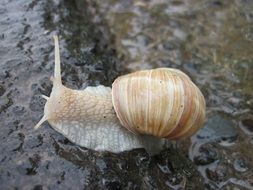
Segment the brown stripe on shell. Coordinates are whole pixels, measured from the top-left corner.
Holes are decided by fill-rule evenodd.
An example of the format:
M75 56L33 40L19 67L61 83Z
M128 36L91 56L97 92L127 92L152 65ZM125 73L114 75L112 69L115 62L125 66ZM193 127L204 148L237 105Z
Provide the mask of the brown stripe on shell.
M163 136L164 137L170 134L174 129L176 127L178 110L177 109L180 102L180 91L178 87L179 80L180 80L176 75L176 78L174 73L170 71L169 73L168 71L168 76L170 77L168 81L168 91L170 91L174 93L172 94L174 95L166 97L172 101L173 103L171 109L167 116L168 117L168 121L164 129Z
M150 93L151 79L150 81L152 72L148 72L147 83L147 91L145 92L147 95L146 102L144 99L143 102L145 102L146 106L144 119L144 123L143 130L145 134L145 131L148 131L149 122L149 118L150 102L150 97L151 97Z
M184 125L183 129L176 134L171 138L175 138L174 139L180 136L183 136L183 134L186 134L189 129L193 126L196 121L198 114L198 102L199 104L197 89L191 86L191 88L193 92L191 100L192 102L190 109L192 108L192 110L191 114L190 114L187 122L186 125Z
M130 125L132 124L128 123L128 114L125 113L127 102L127 81L124 76L117 78L112 85L113 86L112 91L112 100L115 111L118 118L120 118L120 123L130 131L136 134L139 133Z
M168 117L169 114L167 113L171 110L168 109L168 105L171 103L169 102L173 103L173 100L171 100L168 98L169 94L167 82L166 82L168 79L167 71L166 73L163 69L162 72L158 70L154 70L156 71L156 75L159 76L157 80L155 85L159 86L159 88L156 93L158 94L159 98L159 104L158 108L160 108L159 111L159 123L156 128L156 135L160 137L163 137L164 135L164 129L166 129L169 118Z
M160 91L162 90L160 87L157 83L158 80L160 80L159 77L161 77L162 73L161 71L161 75L157 76L157 72L154 70L152 71L151 69L150 73L149 84L150 84L149 89L150 87L149 96L149 101L148 120L148 131L147 129L148 134L152 134L160 136L157 134L160 123L160 119L158 118L160 113L161 106L159 105L160 101L160 96L163 92ZM158 92L161 92L161 94L156 93Z
M186 97L184 98L184 102L182 102L184 108L183 113L181 117L179 122L172 133L165 137L167 138L171 138L180 133L180 131L182 131L187 127L187 123L189 122L190 117L194 110L194 101L193 103L192 98L195 95L193 89L192 91L192 86L190 85L188 81L183 81L184 94L183 92L182 96Z
M193 135L193 134L197 132L197 131L203 124L205 120L205 111L206 107L204 98L202 94L198 88L196 87L199 102L198 107L199 108L197 114L198 112L198 115L195 122L194 123L185 134L181 134L185 137L188 137ZM181 138L181 136L176 137L179 138Z
M187 130L184 131L177 135L173 138L171 139L176 139L185 138L191 136L199 130L199 129L203 124L205 120L205 111L206 107L204 98L202 94L198 88L196 86L197 96L199 97L195 99L199 100L195 103L197 104L196 107L198 108L196 112L197 114L195 121L193 122L191 126L189 126Z
M135 131L136 130L139 132L143 130L143 125L145 122L145 111L143 108L145 104L146 103L142 101L143 97L142 99L143 95L144 97L146 96L146 92L148 92L147 85L147 84L142 82L143 78L148 74L145 72L140 72L139 74L143 77L136 76L128 77L131 78L131 82L129 84L127 93L129 94L128 99L129 103L128 104L128 109L130 116L130 118L128 118L130 124L135 127Z
M184 138L189 136L193 134L201 127L204 121L205 115L205 103L201 100L203 100L203 96L197 87L191 82L192 87L193 85L194 92L192 100L193 104L194 110L192 114L184 128L184 129L175 134L171 139L175 139Z

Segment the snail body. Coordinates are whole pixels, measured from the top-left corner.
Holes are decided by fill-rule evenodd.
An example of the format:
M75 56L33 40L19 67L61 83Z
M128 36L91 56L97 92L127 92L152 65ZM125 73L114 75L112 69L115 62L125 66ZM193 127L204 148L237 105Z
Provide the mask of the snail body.
M176 69L163 68L151 70L140 71L119 77L113 83L112 88L103 86L89 87L83 90L73 90L63 86L61 80L60 57L58 40L57 36L54 36L55 46L55 67L52 90L50 97L42 96L47 100L44 110L44 115L34 128L37 129L44 121L48 121L53 128L74 143L91 149L104 151L119 152L136 148L144 148L151 153L156 153L161 149L165 141L164 138L175 139L183 138L194 134L202 125L205 118L205 101L199 89L193 83L187 75Z

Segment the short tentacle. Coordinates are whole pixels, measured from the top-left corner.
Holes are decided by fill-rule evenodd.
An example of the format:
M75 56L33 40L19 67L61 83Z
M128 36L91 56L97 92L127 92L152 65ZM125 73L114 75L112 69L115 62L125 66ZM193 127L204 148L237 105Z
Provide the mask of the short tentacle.
M35 130L39 128L42 124L44 122L48 119L46 115L44 115L41 119L35 126L34 128Z
M49 97L45 96L46 95L42 95L40 96L46 100L49 100Z

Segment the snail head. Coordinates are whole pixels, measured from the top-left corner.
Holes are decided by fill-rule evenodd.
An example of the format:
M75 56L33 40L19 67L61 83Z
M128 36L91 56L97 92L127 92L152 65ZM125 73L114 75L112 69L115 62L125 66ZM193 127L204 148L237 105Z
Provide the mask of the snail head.
M59 119L63 114L64 116L64 109L65 111L67 106L68 107L69 102L69 98L67 98L72 96L68 93L71 93L67 88L62 85L61 76L60 58L59 47L58 37L54 35L55 51L55 60L54 77L49 78L53 83L52 93L51 91L50 97L44 96L46 95L41 95L45 100L46 98L46 103L44 109L44 115L40 121L36 124L34 128L36 129L40 127L42 123L48 120L55 120Z

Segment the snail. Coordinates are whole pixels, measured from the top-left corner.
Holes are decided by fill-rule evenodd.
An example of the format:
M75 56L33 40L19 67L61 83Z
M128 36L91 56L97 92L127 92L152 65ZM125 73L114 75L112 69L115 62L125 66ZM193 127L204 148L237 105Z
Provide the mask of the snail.
M112 84L112 88L101 85L94 87L88 87L83 90L73 90L64 86L61 80L60 55L58 37L54 35L55 53L55 62L54 75L51 79L53 83L52 91L49 97L42 95L46 100L44 111L44 115L40 121L35 125L35 129L39 128L43 122L48 121L51 126L57 131L65 136L72 142L80 146L100 151L120 152L137 148L145 148L148 152L153 153L161 150L166 140L164 139L179 139L191 136L202 126L205 119L205 100L201 92L186 74L179 70L170 68L161 68L150 70L145 70L139 71L118 77Z

